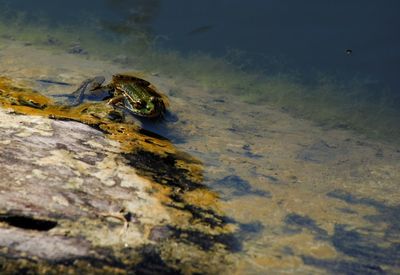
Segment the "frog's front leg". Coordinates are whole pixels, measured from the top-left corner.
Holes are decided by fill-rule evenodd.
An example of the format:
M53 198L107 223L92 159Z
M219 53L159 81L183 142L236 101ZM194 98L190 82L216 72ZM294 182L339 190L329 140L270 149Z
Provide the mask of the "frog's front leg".
M116 96L110 99L107 103L107 104L111 105L115 105L121 102L125 99L125 96L123 95L119 95L117 96Z
M76 106L82 103L83 99L84 99L85 93L101 88L102 83L106 80L103 76L96 76L96 77L88 79L82 82L82 83L78 89L71 94L75 97L75 100L70 105L72 106Z

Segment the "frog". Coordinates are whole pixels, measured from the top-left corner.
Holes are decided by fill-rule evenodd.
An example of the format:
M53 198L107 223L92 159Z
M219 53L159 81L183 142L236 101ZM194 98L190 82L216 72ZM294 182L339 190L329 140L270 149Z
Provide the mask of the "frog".
M166 105L167 101L165 96L155 91L150 82L135 76L120 74L114 74L109 84L103 85L105 78L102 76L97 76L83 81L79 88L71 94L73 101L70 105L75 106L81 104L86 96L90 99L101 100L108 100L107 103L113 106L118 107L129 113L140 117L149 118L159 118L163 116L166 110Z

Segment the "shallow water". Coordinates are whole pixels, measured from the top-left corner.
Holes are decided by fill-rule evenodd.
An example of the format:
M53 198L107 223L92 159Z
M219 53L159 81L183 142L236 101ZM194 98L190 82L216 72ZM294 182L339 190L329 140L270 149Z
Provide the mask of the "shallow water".
M8 7L2 12L11 15L15 23L10 29L2 28L0 73L22 82L46 94L61 94L73 91L81 81L94 75L104 75L108 78L114 73L124 71L139 71L171 99L171 111L179 119L165 122L162 126L151 124L143 126L170 139L181 149L200 159L205 165L205 183L219 193L223 209L227 215L249 225L241 239L243 244L234 255L237 260L234 269L237 274L290 273L395 273L399 266L400 257L398 246L400 239L399 211L400 151L398 146L399 130L399 83L395 76L399 65L399 39L395 34L399 22L394 13L398 4L393 1L382 3L375 1L330 4L310 3L304 5L274 1L263 3L256 1L243 7L239 1L207 1L191 5L184 1L121 1L86 2L70 1L56 5L46 1L0 1ZM184 54L200 50L212 57L202 54L185 58L171 52L178 51ZM86 25L74 33L68 27L84 21ZM47 80L69 84L65 85L37 80Z

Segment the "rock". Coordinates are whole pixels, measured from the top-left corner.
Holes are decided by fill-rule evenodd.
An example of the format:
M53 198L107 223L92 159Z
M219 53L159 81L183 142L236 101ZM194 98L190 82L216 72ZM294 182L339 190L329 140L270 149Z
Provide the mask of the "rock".
M78 43L76 43L71 45L67 52L71 54L86 55L88 54L88 52L82 48L80 44Z
M218 211L217 196L202 184L202 167L200 162L187 154L176 150L168 140L147 134L135 125L110 120L107 115L107 106L103 103L86 103L73 108L55 104L52 100L26 88L17 87L10 79L0 78L0 136L0 267L3 272L19 273L27 270L37 273L57 272L94 273L154 272L160 269L186 273L219 273L232 262L231 253L241 251L240 229L246 227Z
M50 35L48 35L46 40L45 43L45 44L53 46L57 46L62 44L61 41L57 38Z

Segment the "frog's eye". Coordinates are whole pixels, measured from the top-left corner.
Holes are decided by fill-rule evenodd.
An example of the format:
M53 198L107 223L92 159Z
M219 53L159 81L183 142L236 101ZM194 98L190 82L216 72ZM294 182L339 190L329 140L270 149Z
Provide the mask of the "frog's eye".
M134 107L134 108L139 109L143 109L141 108L145 107L146 104L144 100L139 100L133 103Z

